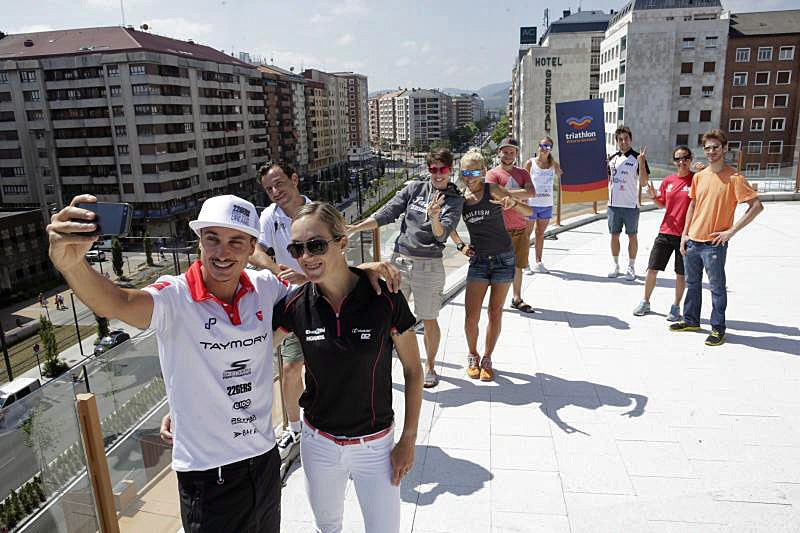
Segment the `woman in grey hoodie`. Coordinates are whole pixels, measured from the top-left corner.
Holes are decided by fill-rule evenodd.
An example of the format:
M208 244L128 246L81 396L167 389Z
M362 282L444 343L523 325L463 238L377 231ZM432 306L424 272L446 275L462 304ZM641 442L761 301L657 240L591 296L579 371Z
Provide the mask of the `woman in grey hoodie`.
M355 225L348 226L348 234L370 230L395 221L400 215L404 215L391 260L402 272L401 289L408 299L412 294L416 318L423 320L427 361L424 386L432 387L438 384L438 377L435 371L435 361L441 334L437 319L441 307L445 276L442 253L451 230L455 229L461 216L464 199L454 184L450 183L450 174L453 163L453 156L449 150L439 149L428 153L427 160L430 180L410 182L373 216Z

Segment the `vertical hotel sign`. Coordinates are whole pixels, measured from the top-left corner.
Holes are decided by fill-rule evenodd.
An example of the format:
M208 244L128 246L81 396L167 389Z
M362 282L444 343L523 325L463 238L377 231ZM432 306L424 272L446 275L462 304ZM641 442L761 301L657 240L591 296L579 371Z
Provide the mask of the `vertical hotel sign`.
M557 123L559 156L563 172L560 182L562 203L574 203L600 201L608 199L608 176L605 143L605 127L603 117L603 101L599 99L586 100L556 103L556 119Z

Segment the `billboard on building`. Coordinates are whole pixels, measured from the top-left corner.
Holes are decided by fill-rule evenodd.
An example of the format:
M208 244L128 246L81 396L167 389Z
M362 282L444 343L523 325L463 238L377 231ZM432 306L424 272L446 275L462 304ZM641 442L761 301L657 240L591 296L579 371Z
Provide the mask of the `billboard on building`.
M531 44L537 44L537 27L520 27L520 45Z
M557 137L560 162L563 172L560 182L562 203L574 203L600 201L608 199L608 182L607 159L605 145L605 130L603 110L603 101L599 99L585 100L556 103Z

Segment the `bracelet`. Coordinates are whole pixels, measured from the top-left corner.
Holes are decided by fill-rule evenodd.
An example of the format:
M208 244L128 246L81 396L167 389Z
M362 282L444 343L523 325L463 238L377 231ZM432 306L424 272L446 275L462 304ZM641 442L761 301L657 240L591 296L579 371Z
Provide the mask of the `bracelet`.
M463 241L458 243L457 243L456 247L459 252L462 251L466 245Z

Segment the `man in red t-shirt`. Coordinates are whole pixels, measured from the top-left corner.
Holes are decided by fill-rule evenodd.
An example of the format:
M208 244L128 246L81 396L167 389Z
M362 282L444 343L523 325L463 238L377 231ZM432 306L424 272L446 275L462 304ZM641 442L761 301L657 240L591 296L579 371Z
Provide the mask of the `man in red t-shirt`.
M529 172L515 165L519 152L519 144L517 140L509 137L503 140L498 149L500 164L486 174L485 182L499 185L505 188L513 198L524 201L535 196L535 191ZM512 307L526 313L531 313L535 310L523 301L521 295L522 271L529 263L528 258L530 245L529 236L526 232L527 218L511 209L510 209L503 211L504 224L511 237L515 253L515 271L512 287Z
M689 194L694 174L691 170L692 156L690 149L685 146L678 146L673 153L673 161L678 173L666 177L661 183L657 194L652 185L648 181L648 192L655 205L667 209L651 251L645 283L644 298L632 313L636 316L644 316L650 312L650 297L655 287L658 271L664 271L670 258L674 254L674 267L676 278L674 301L666 320L673 322L680 320L680 305L685 288L684 266L683 257L680 252L680 242L690 201Z

